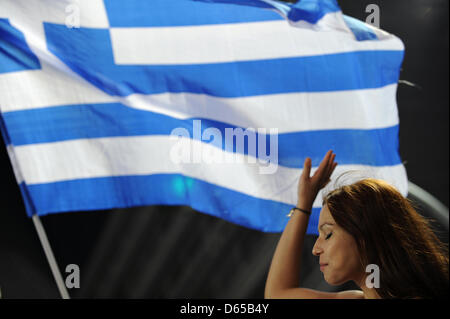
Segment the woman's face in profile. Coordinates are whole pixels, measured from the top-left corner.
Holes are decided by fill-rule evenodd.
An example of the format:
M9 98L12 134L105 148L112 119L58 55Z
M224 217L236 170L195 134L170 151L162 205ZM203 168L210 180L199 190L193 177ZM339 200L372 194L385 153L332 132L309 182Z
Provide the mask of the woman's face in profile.
M319 256L319 262L321 271L323 272L325 281L331 285L339 285L352 280L358 283L365 274L360 263L359 254L356 243L353 237L336 223L326 205L324 205L321 211L319 221L319 236L317 239L312 252L315 256Z

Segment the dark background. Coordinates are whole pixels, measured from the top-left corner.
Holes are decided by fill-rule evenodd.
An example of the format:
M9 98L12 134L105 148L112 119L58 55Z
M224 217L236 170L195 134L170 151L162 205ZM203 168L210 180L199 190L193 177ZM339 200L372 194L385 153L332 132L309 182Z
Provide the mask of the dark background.
M69 213L45 216L41 218L63 275L67 264L78 264L81 270L81 288L68 290L73 298L262 298L270 262L280 234L267 234L247 229L213 217L193 211L190 207L167 206L154 206L122 210ZM379 1L339 0L343 13L364 20L369 15L364 10L369 3L378 4L381 12L381 28L403 39L406 49L400 80L410 82L415 85L399 84L398 101L400 117L400 154L405 163L410 180L435 196L448 207L449 201L449 132L448 63L449 25L448 20L449 0L387 0ZM4 298L58 298L59 294L32 222L26 215L20 193L14 177L5 146L1 142L0 153L2 180L0 227L0 288ZM307 236L303 257L301 276L301 286L331 291L349 288L353 286L331 287L325 283L317 266L317 259L310 254L316 236Z

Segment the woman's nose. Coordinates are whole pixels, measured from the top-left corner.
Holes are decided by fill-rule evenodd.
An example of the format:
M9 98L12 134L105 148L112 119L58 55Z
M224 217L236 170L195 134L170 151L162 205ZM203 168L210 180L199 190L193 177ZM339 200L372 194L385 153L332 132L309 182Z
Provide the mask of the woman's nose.
M320 246L319 241L319 239L317 239L313 247L312 252L313 255L318 256L322 253L323 250L322 249Z

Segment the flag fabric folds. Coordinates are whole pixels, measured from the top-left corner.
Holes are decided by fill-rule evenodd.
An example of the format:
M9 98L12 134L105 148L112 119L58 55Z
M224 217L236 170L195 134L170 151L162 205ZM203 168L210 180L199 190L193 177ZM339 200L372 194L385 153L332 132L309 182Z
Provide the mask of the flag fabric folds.
M334 0L304 0L291 4L270 0L151 0L78 0L55 1L45 0L3 0L0 7L0 88L1 130L28 215L107 209L158 204L188 205L197 210L243 226L267 232L281 232L287 223L286 215L296 202L297 183L306 157L311 157L313 167L317 167L327 150L334 149L339 164L334 176L349 170L364 170L393 184L406 196L407 176L399 155L398 142L399 121L396 102L397 83L404 52L403 43L396 37L343 14ZM315 234L322 200L318 195L307 232Z

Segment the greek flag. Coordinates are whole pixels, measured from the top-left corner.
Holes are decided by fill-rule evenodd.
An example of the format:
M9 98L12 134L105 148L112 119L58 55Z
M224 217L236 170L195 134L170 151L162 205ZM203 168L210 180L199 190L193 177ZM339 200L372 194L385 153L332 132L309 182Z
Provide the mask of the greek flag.
M159 204L184 205L246 227L266 232L281 232L288 221L286 215L297 200L297 183L306 157L311 157L313 167L317 167L327 150L334 149L338 164L334 177L347 170L370 170L376 177L385 179L407 195L407 176L399 154L399 120L396 102L396 91L404 50L402 42L394 36L343 14L335 0L300 0L296 5L270 0L103 0L0 0L0 87L1 131L29 216L76 211L98 210ZM319 193L307 231L316 234L321 201Z

